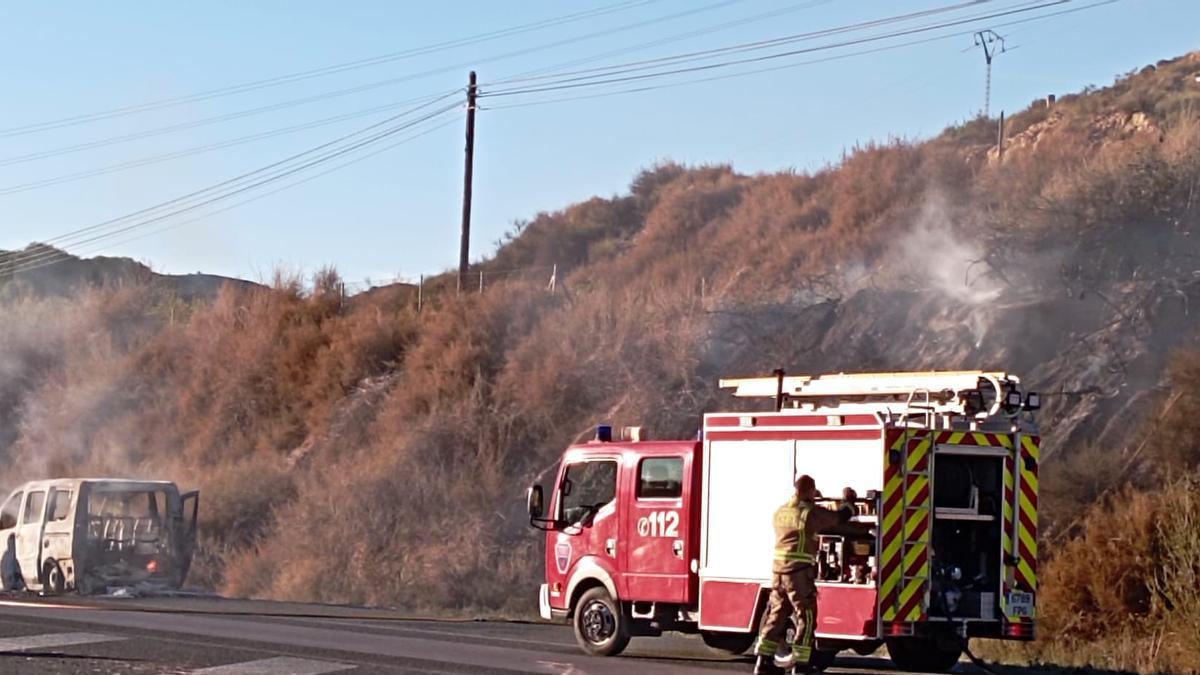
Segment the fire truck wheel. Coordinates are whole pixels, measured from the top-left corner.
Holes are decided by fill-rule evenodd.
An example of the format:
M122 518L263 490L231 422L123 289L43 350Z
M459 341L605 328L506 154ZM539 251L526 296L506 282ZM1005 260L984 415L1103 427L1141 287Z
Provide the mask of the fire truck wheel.
M65 590L65 578L61 568L55 560L51 559L46 561L43 567L43 593L49 595L61 595Z
M957 663L962 653L961 648L949 648L930 638L898 638L887 641L887 648L891 661L901 670L918 671L947 672Z
M581 648L588 654L600 656L614 656L623 651L630 641L629 620L616 601L614 601L603 587L595 587L585 592L580 599L575 610L573 622L575 636Z
M741 655L752 647L756 638L755 634L741 633L709 632L701 632L701 639L709 649L723 655Z

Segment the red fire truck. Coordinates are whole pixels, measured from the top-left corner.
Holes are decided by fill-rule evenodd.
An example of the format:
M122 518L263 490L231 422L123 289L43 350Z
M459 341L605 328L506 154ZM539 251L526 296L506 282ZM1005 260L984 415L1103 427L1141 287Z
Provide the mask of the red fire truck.
M954 665L970 637L1027 640L1034 638L1039 440L1031 412L1039 408L1039 395L1023 391L1018 378L1006 373L978 371L787 376L778 370L774 376L720 381L738 397L771 400L764 411L705 414L700 440L649 441L635 428L615 437L610 426L599 426L594 440L567 448L548 493L538 484L528 489L530 523L545 531L545 580L538 598L543 619L572 622L579 645L589 654L616 655L633 636L656 636L667 630L699 634L711 648L737 654L752 647L769 593L773 544L772 513L792 495L794 477L807 472L829 494L851 486L860 496L857 516L844 529L820 533L817 569L819 606L814 665L826 667L843 648L867 655L885 644L894 663L908 670L943 670Z

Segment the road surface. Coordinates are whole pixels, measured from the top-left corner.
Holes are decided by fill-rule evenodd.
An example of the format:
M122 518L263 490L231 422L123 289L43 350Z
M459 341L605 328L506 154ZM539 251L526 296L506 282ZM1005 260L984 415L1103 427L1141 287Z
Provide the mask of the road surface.
M285 675L437 673L544 673L552 675L663 674L697 675L751 671L750 659L715 656L697 639L683 636L635 639L624 656L613 658L588 657L579 652L568 627L533 623L412 620L387 611L324 606L201 598L118 599L70 599L0 598L0 672L8 674L37 673L210 674ZM830 673L896 672L885 659L848 655L840 659ZM965 662L957 672L982 673Z

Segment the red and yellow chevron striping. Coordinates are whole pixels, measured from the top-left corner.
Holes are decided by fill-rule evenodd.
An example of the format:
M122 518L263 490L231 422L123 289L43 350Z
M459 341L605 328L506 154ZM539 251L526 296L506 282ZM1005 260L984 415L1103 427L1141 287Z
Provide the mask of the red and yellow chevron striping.
M1006 574L1002 585L1001 608L1006 618L1012 623L1031 622L1032 618L1013 613L1008 606L1009 592L1016 591L1032 593L1036 591L1038 468L1040 439L1036 436L995 433L946 431L931 433L914 430L894 430L889 433L885 447L883 504L881 513L880 600L881 619L890 622L914 622L926 619L930 578L930 539L932 520L930 461L935 444L1005 448L1010 451L1004 462L1004 491L1002 544L1006 557Z

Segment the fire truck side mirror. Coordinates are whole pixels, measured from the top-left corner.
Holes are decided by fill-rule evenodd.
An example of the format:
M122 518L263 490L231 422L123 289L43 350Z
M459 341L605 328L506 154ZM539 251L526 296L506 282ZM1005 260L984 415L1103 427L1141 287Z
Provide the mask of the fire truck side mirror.
M544 510L544 502L543 489L541 485L533 485L528 489L527 496L527 508L528 514L531 520L539 519L543 516Z

